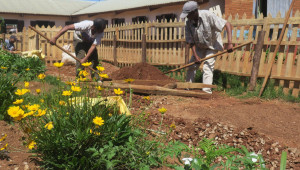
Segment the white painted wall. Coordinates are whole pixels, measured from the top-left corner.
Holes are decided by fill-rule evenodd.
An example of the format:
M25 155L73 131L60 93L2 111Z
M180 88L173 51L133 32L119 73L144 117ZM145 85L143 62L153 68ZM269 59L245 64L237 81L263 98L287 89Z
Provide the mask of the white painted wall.
M88 15L76 16L76 18L75 22L77 21L88 20L92 20L96 18L102 18L107 19L110 25L112 20L114 18L125 18L125 22L127 23L131 23L132 22L132 18L138 16L146 16L150 22L156 20L156 16L164 14L171 14L171 13L176 15L178 20L181 13L183 5L171 5L149 11L149 10L145 8L143 9L139 9L126 11L119 13L110 12L108 13L93 15L95 16L89 17ZM30 25L30 21L34 20L38 20L55 21L55 25L58 26L65 26L65 22L71 20L70 17L66 16L57 16L35 15L30 15L26 14L22 16L19 14L0 14L0 16L6 19L11 19L24 20L24 26L27 27ZM220 5L220 9L223 10L225 7L225 0L210 0L209 2L204 4L200 5L200 9L204 9L208 10L208 9L217 5ZM220 12L224 13L224 10Z
M37 15L31 15L23 14L25 15L15 14L0 14L1 17L5 19L10 19L23 20L24 22L24 26L26 27L30 26L30 21L40 20L51 21L55 21L55 25L58 26L65 26L65 22L70 20L70 17L60 16L55 16Z

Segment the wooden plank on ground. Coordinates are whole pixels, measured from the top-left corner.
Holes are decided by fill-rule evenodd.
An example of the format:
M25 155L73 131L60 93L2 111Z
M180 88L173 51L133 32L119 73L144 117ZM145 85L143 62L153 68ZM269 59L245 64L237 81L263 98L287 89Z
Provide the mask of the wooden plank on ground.
M201 83L197 83L183 82L177 82L176 85L177 83L177 88L182 89L186 89L186 88L191 89L195 89L210 88L217 88L217 86L215 85L210 85Z
M133 89L133 92L136 93L148 94L163 95L183 96L186 97L207 97L211 96L210 94L203 92L198 92L183 90L170 89L168 88L156 86L135 85L131 84L123 84L108 82L104 82L101 84L100 84L96 82L92 82L89 84L95 85L99 85L106 88L121 88L122 90L127 89Z

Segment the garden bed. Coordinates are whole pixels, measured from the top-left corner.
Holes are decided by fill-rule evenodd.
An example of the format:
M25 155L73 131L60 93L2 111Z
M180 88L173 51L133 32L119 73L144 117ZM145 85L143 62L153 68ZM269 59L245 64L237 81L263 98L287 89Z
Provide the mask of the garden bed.
M299 104L287 103L277 100L267 101L254 98L250 99L238 99L226 96L220 92L214 92L210 99L201 99L185 97L167 96L150 96L149 100L144 99L145 96L133 95L133 101L131 111L133 115L138 115L142 109L149 115L148 120L153 130L157 130L161 116L157 109L163 107L167 109L164 119L163 124L167 126L175 123L176 127L169 138L171 140L179 140L189 145L195 145L203 138L213 138L218 143L234 146L244 145L250 150L256 152L261 151L265 160L268 162L267 167L275 167L277 170L280 163L280 155L283 150L288 151L288 164L287 168L300 169L300 138L299 134L300 128L300 108ZM7 139L10 144L10 149L18 152L7 153L11 160L0 160L0 168L11 169L18 167L22 169L39 167L29 158L30 154L26 153L27 149L22 146L22 142L17 140L22 138L23 134L14 126L1 122L0 125L1 133L8 133ZM76 69L72 66L63 66L60 71L54 67L48 67L46 74L58 76L59 72L63 81L69 81L75 79L74 73ZM119 69L104 62L105 71L109 76L113 77L113 75ZM39 86L38 82L31 84L29 88L33 91ZM122 96L125 100L129 98L128 93L127 96ZM136 78L134 77L121 77L124 78Z

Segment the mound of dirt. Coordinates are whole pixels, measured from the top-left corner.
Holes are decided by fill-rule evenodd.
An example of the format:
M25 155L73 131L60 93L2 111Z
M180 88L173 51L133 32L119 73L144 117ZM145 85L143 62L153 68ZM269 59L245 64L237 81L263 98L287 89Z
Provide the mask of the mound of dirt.
M145 80L151 80L174 81L174 80L164 74L157 68L153 66L146 63L138 63L131 67L125 67L119 70L112 73L111 78L115 80L122 80L130 78L134 79Z

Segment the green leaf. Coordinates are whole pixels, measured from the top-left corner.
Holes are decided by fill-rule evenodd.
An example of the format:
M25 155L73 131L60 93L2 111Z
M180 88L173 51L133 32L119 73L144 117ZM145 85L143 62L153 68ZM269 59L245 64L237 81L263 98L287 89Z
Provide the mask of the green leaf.
M280 166L280 170L285 170L286 168L287 156L287 152L283 151L282 153Z

